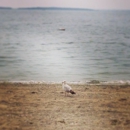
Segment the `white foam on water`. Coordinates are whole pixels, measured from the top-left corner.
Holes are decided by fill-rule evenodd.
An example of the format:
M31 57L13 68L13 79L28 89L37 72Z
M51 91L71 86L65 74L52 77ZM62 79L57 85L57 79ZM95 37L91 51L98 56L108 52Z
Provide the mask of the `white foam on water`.
M107 81L103 83L105 84L130 84L130 80L122 81L124 80L118 80L114 81Z
M104 81L92 80L89 80L85 81L71 81L70 83L70 81L66 83L73 84L93 84L106 85L110 85L108 84L113 85L111 84L116 85L126 85L126 84L130 85L130 80L124 80L126 81L122 80L108 81ZM33 80L29 81L0 81L0 83L14 83L29 84L60 84L63 82L61 81L56 81L58 82L52 81L36 81Z

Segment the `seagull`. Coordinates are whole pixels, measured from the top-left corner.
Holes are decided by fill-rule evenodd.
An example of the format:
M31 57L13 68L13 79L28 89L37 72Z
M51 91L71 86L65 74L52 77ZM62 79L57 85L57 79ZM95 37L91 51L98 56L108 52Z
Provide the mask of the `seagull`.
M66 95L66 93L76 94L68 84L66 84L66 81L63 81L62 83L62 87L65 92L65 97Z

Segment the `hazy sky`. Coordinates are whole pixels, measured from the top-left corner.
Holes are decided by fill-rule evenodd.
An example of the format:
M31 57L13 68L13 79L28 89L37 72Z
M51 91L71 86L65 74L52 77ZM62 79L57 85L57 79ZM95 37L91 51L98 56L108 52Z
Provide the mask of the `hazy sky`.
M76 7L83 8L100 9L130 9L130 0L0 0L0 6L7 6L16 8L19 7L38 7L36 6L45 7L49 6L60 7Z

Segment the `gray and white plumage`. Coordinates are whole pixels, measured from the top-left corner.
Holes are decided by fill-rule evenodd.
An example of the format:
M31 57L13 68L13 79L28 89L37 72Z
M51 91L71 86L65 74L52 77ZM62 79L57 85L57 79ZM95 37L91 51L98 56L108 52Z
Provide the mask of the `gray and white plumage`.
M67 85L65 80L63 83L62 81L62 87L65 92L65 96L66 94L67 93L76 94L68 84Z

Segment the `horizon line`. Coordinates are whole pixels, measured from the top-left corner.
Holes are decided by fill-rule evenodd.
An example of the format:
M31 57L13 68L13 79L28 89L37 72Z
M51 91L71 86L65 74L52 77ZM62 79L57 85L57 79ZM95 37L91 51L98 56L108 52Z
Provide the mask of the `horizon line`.
M89 8L75 7L65 7L51 6L37 6L27 7L29 6L25 7L16 7L4 6L0 6L0 9L58 9L65 10L63 9L68 10L66 9L75 10L94 10L92 11L97 10L111 11L129 11L130 9L97 9Z

